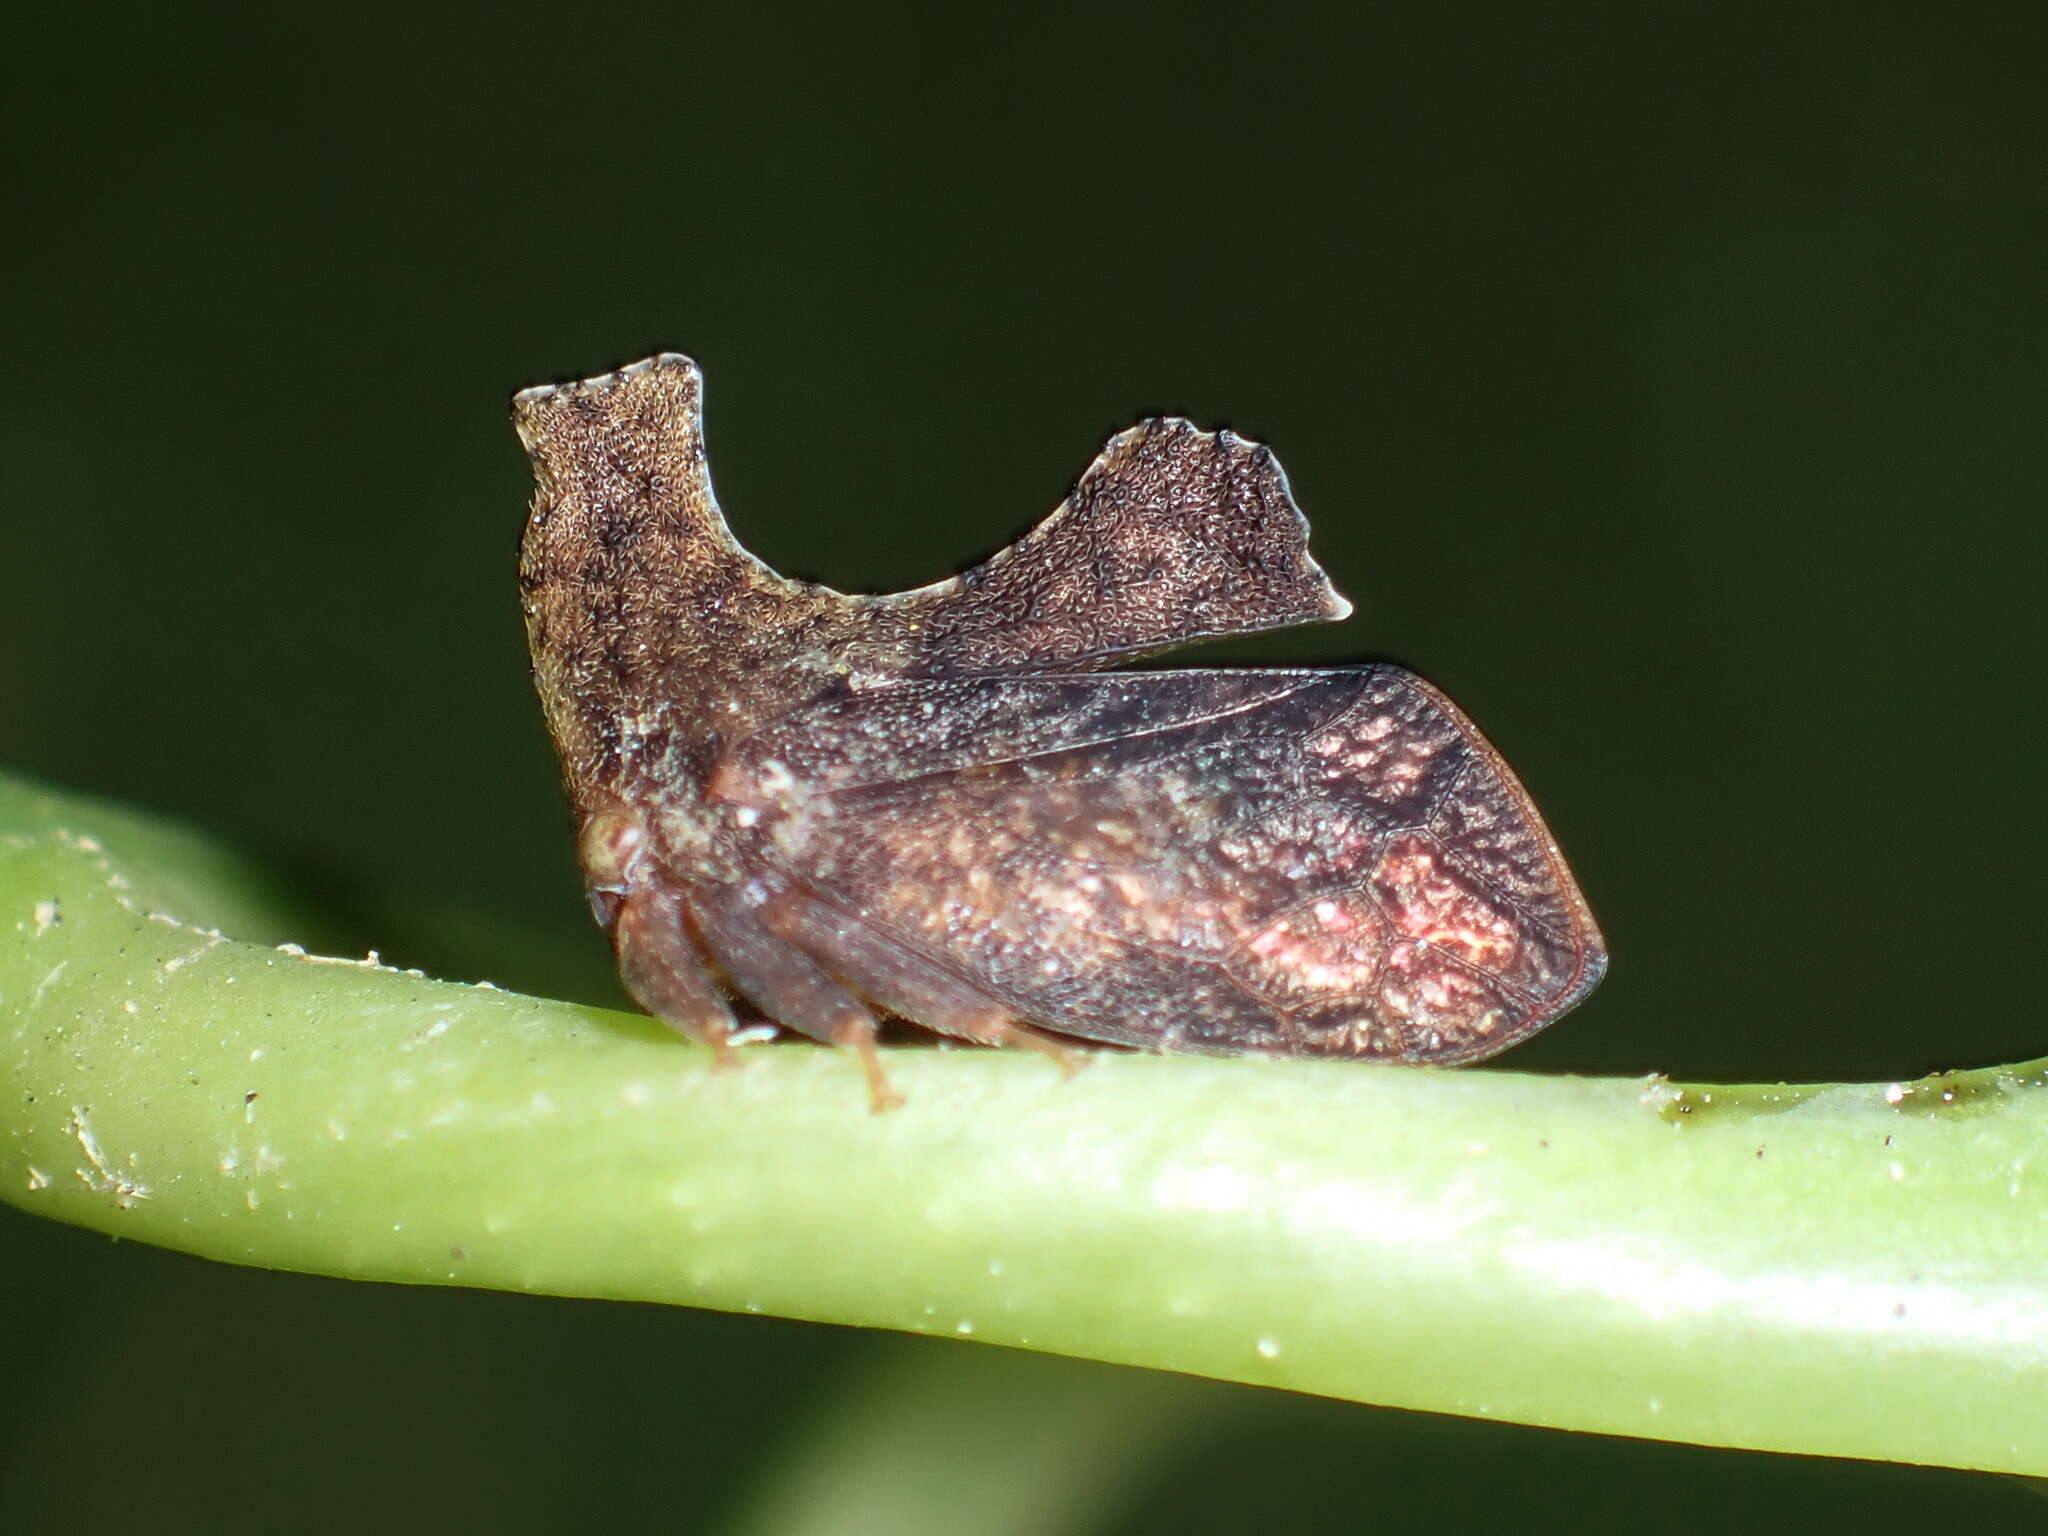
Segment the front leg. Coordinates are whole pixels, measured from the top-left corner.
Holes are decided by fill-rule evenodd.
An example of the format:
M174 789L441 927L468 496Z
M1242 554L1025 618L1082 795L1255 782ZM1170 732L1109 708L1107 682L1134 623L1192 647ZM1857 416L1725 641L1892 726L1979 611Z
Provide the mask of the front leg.
M708 975L688 928L683 903L675 893L642 887L628 891L619 903L612 931L622 982L639 1005L676 1030L711 1047L715 1066L728 1066L734 1059L730 1039L735 1029L735 1015Z

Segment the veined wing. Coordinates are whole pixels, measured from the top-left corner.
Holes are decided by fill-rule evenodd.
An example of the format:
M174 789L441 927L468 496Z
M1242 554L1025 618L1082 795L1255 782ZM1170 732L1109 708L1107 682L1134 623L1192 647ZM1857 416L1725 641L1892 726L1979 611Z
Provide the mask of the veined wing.
M1412 674L1386 664L1339 671L1201 671L975 679L895 684L803 710L734 747L712 779L712 793L761 839L769 862L862 942L891 946L1041 1027L1080 1038L1210 1054L1346 1055L1452 1062L1486 1057L1539 1028L1586 996L1605 969L1600 934L1547 829L1507 766L1452 703Z

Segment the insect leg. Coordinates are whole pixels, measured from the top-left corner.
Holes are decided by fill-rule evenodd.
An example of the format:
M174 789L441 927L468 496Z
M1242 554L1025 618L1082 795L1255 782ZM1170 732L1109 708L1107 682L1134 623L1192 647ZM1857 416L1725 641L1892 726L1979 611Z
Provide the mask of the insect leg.
M680 1032L711 1046L718 1064L730 1062L732 1049L728 1042L735 1023L731 1009L712 983L688 934L682 904L675 894L638 888L620 900L612 931L622 980L630 994L647 1011Z
M790 942L807 951L866 998L924 1028L979 1044L1021 1046L1050 1056L1069 1076L1078 1069L1080 1058L1055 1039L1017 1020L1008 1008L832 906L796 893L789 893L772 902L764 913L768 925Z
M827 974L809 955L789 944L764 925L759 907L735 891L719 891L692 902L691 910L704 944L734 986L775 1021L825 1043L853 1049L859 1056L868 1077L872 1108L880 1112L903 1102L886 1081L875 1045L876 1020L851 991Z

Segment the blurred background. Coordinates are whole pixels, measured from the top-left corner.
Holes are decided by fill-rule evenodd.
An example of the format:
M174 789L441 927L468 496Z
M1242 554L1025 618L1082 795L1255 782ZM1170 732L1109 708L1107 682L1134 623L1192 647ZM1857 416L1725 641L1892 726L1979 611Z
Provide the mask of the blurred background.
M0 763L190 820L289 874L324 916L313 944L557 996L614 999L605 947L584 913L551 757L529 689L511 567L529 482L505 412L510 392L679 348L705 366L711 463L736 533L776 568L855 590L921 585L991 551L1051 507L1110 432L1160 410L1230 425L1280 453L1351 622L1185 653L1186 660L1314 663L1391 656L1443 685L1497 742L1545 809L1608 933L1613 973L1589 1004L1509 1059L1517 1069L1727 1079L1889 1078L2048 1052L2033 988L2048 822L2036 760L2048 341L2042 40L2032 5L1573 3L1213 9L507 4L486 9L52 8L9 22L0 286ZM2014 1484L1956 1473L1710 1452L1393 1413L967 1347L666 1309L366 1286L217 1267L0 1213L17 1333L1 1415L0 1530L737 1529L781 1497L823 1531L862 1528L806 1480L842 1453L932 1480L1011 1424L1093 1481L1040 1528L1088 1532L1696 1527L1909 1529L2040 1509Z

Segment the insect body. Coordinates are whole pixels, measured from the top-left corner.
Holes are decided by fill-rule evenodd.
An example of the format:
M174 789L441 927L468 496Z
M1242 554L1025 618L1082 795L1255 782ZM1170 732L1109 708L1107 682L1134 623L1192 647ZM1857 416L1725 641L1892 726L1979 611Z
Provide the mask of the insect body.
M1307 527L1266 448L1167 418L1115 436L1060 507L1014 545L960 576L898 595L856 596L780 577L738 546L722 520L705 467L698 368L668 353L614 374L517 395L514 415L538 480L519 565L535 680L561 762L594 911L613 936L625 985L648 1011L723 1052L736 1027L728 989L783 1025L861 1053L877 1105L891 1101L872 1046L878 1009L961 1040L1060 1050L1063 1037L1214 1055L1355 1056L1453 1064L1499 1052L1578 1003L1603 975L1606 955L1590 912L1535 808L1496 752L1443 695L1401 668L1107 672L1109 664L1196 640L1345 617L1350 610L1306 551Z

